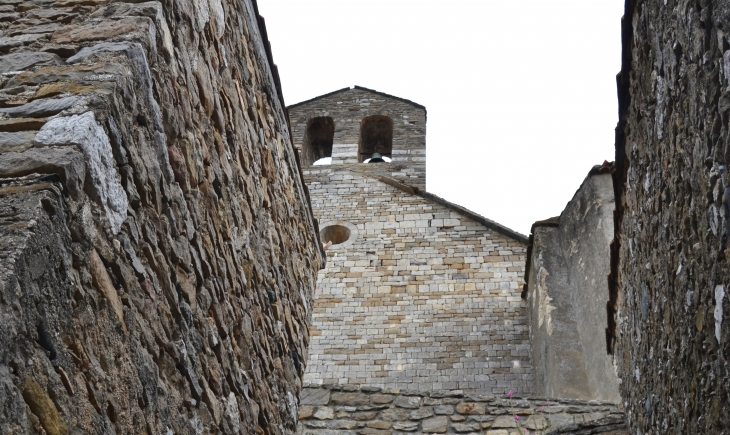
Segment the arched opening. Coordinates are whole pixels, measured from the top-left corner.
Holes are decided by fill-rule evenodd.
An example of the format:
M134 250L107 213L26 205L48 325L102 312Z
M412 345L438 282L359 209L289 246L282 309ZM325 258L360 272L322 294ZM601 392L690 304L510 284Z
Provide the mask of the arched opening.
M317 117L310 120L307 124L304 140L303 149L303 163L306 165L311 165L315 162L327 157L331 157L333 145L335 125L332 117Z
M359 150L359 162L363 162L371 157L374 153L378 153L385 157L392 158L393 126L393 122L391 118L387 116L376 115L364 118L361 123Z

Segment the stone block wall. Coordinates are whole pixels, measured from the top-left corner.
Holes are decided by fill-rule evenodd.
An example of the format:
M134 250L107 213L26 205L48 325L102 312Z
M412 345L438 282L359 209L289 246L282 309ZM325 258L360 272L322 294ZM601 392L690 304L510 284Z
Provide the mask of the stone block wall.
M307 152L303 148L308 122L315 117L331 117L335 125L332 158L332 164L336 167L340 165L357 166L371 174L386 175L412 186L425 190L426 184L426 108L407 100L356 86L352 89L347 88L290 106L289 112L295 146L302 151L304 167L311 165L314 161L307 157ZM393 122L393 135L392 162L388 164L358 164L358 145L360 141L360 129L363 118L374 115L382 115L390 117Z
M618 383L612 360L605 348L606 304L608 299L609 245L613 237L614 192L610 164L593 169L559 217L534 223L528 257L527 283L524 295L527 300L536 394L547 397L609 400L619 403Z
M304 170L314 211L322 229L330 225L343 225L350 231L349 241L329 247L327 266L320 273L314 301L310 352L305 380L308 384L354 384L427 390L438 389L458 389L502 394L510 390L525 393L531 392L533 384L525 304L520 298L526 248L524 242L493 230L448 207L381 181L350 171L316 166Z
M568 400L549 400L541 398L511 396L471 395L458 390L446 391L403 391L396 388L346 387L329 386L324 388L304 388L299 411L300 424L299 433L303 435L386 435L402 433L421 434L455 434L462 433L492 435L600 434L607 435L628 435L622 412L612 402Z
M729 320L730 252L727 245L730 234L730 129L729 122L730 94L730 1L627 0L623 23L623 63L618 77L620 114L616 146L616 236L612 249L612 263L609 341L621 380L621 392L633 434L727 434L730 424L730 324Z
M6 1L0 5L0 400L0 434L138 434L278 434L294 432L316 273L324 259L288 128L262 20L251 0L178 0L125 3L99 0Z

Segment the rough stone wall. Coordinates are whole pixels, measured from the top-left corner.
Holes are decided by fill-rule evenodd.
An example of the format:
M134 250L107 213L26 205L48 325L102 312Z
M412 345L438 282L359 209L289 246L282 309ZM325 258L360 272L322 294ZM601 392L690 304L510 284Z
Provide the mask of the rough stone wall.
M303 146L308 122L315 117L331 117L335 125L332 161L333 166L347 165L350 169L354 166L372 175L387 175L411 186L425 190L426 184L426 109L416 103L359 87L337 91L308 101L289 106L293 139L296 147L301 150ZM358 164L358 145L360 141L360 130L362 118L375 115L384 115L393 119L393 137L392 162L387 164ZM303 162L305 167L314 162L303 157Z
M0 9L0 193L0 433L61 435L70 433L163 434L241 433L274 434L294 432L308 338L308 318L316 275L323 258L292 144L260 17L251 1L185 0L138 3L78 0L24 2L5 0Z
M608 288L606 278L609 272L609 244L613 237L614 194L610 166L598 166L593 169L559 217L535 223L528 255L527 301L533 369L535 378L535 393L545 397L610 400L616 403L620 402L617 379L612 360L605 349L605 305Z
M331 386L327 388L303 388L300 411L300 434L305 435L389 435L393 433L434 434L455 434L462 433L492 435L514 435L579 434L628 435L623 414L612 402L568 400L549 400L541 398L510 396L472 395L457 390L447 391L402 391L396 388L340 387Z
M725 0L663 0L643 1L627 0L623 24L623 66L618 78L620 119L617 130L616 159L617 236L612 249L612 287L609 323L609 346L613 351L621 380L621 391L633 433L712 434L727 433L730 422L730 324L727 320L730 304L727 295L730 284L730 254L727 243L730 232L730 129L728 125L730 104L730 2Z
M510 390L522 393L532 392L532 378L525 305L520 296L525 257L525 244L488 228L447 207L380 181L346 170L315 166L304 170L310 190L314 212L322 228L335 224L347 226L351 233L347 242L329 247L327 266L320 274L314 302L310 354L305 381L310 384L335 383L428 390L439 389L459 389L502 394Z

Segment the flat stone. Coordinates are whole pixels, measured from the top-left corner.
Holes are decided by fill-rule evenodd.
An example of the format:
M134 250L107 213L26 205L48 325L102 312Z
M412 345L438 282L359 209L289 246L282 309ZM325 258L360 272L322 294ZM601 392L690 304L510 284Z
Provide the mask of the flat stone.
M73 148L63 148L43 149L33 148L21 153L8 152L0 155L0 177L17 177L35 173L44 174L58 174L65 184L72 197L77 198L81 195L86 174L85 163L83 154Z
M46 123L36 136L35 143L38 147L76 145L83 151L92 185L94 199L102 206L105 211L113 233L117 235L127 215L128 199L125 191L121 185L108 136L103 128L96 120L93 112L86 112L80 115L56 118Z
M425 418L433 416L433 412L430 410L426 408L420 408L415 410L410 413L409 418L412 420L421 420Z
M508 415L506 416L500 416L495 419L491 426L493 428L513 428L517 427L516 420L513 415Z
M509 435L508 431L506 430L498 429L500 430L490 430L486 431L485 435Z
M13 53L0 56L0 73L24 70L33 66L44 65L63 65L64 63L58 55L52 53L40 52L25 52L21 53Z
M59 44L74 43L103 39L110 39L119 36L124 36L130 39L139 39L140 36L148 39L155 34L153 29L154 25L152 21L146 17L127 17L119 20L106 20L99 22L95 22L80 26L68 26L54 32L50 42ZM155 40L150 42L154 44Z
M25 131L38 130L46 123L46 119L34 118L13 118L11 119L0 120L0 132L21 132Z
M355 420L362 421L372 420L376 418L377 414L377 411L363 411L365 412L361 412L353 413L352 416Z
M0 133L0 153L13 152L22 152L31 148L36 132L32 131L22 131L20 132L4 132Z
M132 48L132 44L128 42L103 42L90 47L84 47L73 56L67 59L67 63L72 64L78 63L93 55L105 52L129 52Z
M54 115L71 107L79 99L76 97L64 97L66 98L54 99L38 99L17 107L9 108L1 108L0 112L8 115L12 117L45 117Z
M334 411L332 408L328 407L319 407L315 413L314 411L313 417L320 420L329 420L334 419Z
M369 396L361 393L347 392L337 392L331 395L331 399L332 403L338 405L345 405L354 406L369 405Z
M449 423L448 417L442 416L427 419L422 422L422 433L444 433L447 431Z
M48 98L67 93L78 94L90 91L96 88L95 86L78 84L73 82L67 82L63 81L44 85L37 91L33 98L35 99L42 98Z
M303 405L328 405L330 398L330 391L326 389L318 388L303 388L301 393L300 402Z
M456 432L460 433L471 432L477 432L481 430L481 424L476 422L471 422L467 423L452 423L452 429Z
M116 289L113 284L104 264L95 249L92 249L89 256L89 266L94 286L103 294L110 304L122 326L123 329L126 333L127 329L124 319L123 306Z
M454 406L450 405L438 405L440 406L435 406L433 409L434 413L438 415L450 415L454 414L455 409Z
M378 404L386 404L390 403L394 400L395 396L391 395L381 394L375 394L371 396L372 403L377 405Z
M378 421L372 421L366 424L367 427L377 429L386 430L391 428L391 423L389 422L377 420Z
M341 420L337 421L334 421L330 424L327 426L332 429L343 430L348 430L355 429L358 425L358 423L354 421L348 420Z
M310 418L313 414L314 407L310 406L300 406L298 412L298 418L301 420Z
M414 409L419 408L421 404L421 397L415 396L400 396L395 399L394 404L399 407L403 408Z
M403 421L408 420L410 413L406 410L394 408L390 408L382 412L382 419L393 422L394 421Z
M394 430L408 432L416 431L418 429L419 423L417 422L395 422L392 427Z
M548 428L548 422L546 418L542 416L533 415L528 418L524 424L524 427L531 430L543 430Z
M9 37L0 37L0 52L6 52L13 48L21 47L22 46L31 44L41 39L46 38L46 35L42 34L22 34L17 36Z
M466 403L462 403L456 406L456 412L466 415L479 414L486 414L486 405L479 403L468 402Z

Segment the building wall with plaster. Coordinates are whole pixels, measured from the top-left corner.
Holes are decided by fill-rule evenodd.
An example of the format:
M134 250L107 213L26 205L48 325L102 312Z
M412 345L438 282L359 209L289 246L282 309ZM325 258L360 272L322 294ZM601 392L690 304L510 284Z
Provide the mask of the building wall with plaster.
M618 383L611 358L607 353L605 345L605 308L608 298L609 244L613 236L614 195L610 167L599 167L594 168L559 217L534 223L528 257L527 282L524 293L529 307L530 338L535 380L535 392L546 397L609 400L619 402Z

